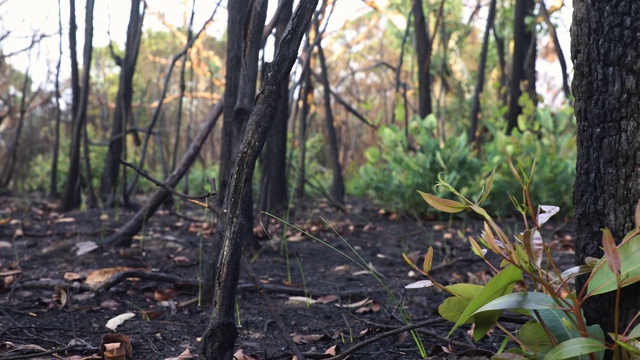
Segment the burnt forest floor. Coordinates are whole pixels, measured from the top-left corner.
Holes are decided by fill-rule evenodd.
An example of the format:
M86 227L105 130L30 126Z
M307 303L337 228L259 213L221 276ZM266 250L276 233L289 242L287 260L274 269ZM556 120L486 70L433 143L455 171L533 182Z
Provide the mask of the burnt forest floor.
M94 209L61 213L56 204L34 197L5 197L0 197L0 359L75 359L102 358L97 355L103 336L114 332L105 327L109 320L123 313L135 314L116 328L116 332L130 340L132 359L161 359L198 357L200 340L209 319L209 307L198 305L197 279L210 255L213 217L182 202L173 210L161 210L153 216L130 248L102 248L100 243L135 213L127 209L105 210ZM254 231L260 239L261 249L251 257L252 266L300 349L308 359L320 359L327 349L345 351L367 340L372 341L351 354L350 359L422 359L413 336L405 331L385 338L381 334L403 326L402 316L409 316L413 323L428 322L416 331L431 359L474 357L485 358L497 350L505 336L498 330L476 344L472 342L466 325L447 338L452 324L440 319L436 310L446 294L434 288L407 290L405 286L420 279L402 259L403 252L421 266L423 254L431 244L435 251L433 276L444 284L469 281L484 283L491 275L486 264L472 254L466 238L480 235L482 223L478 218L455 218L445 221L425 221L387 213L372 204L357 199L341 211L321 202L308 204L308 209L297 212L290 221L325 244L265 216ZM235 347L238 359L289 359L291 355L270 313L244 271L241 276L237 298L237 320L239 336ZM556 221L542 230L543 236L551 243L561 269L572 266L571 225ZM168 276L131 278L113 282L107 287L101 282L119 272L133 270ZM379 275L380 282L340 252L364 262ZM519 223L512 220L505 227L513 232L522 230Z

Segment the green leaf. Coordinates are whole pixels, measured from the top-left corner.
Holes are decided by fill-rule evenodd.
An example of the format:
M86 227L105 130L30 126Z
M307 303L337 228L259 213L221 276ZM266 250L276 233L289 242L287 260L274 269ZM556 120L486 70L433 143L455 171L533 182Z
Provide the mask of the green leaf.
M477 294L464 311L450 332L449 336L477 310L493 300L503 295L512 291L514 284L518 281L522 280L522 271L518 268L512 265L505 268L488 282L481 291ZM476 338L478 331L474 331L474 338ZM482 336L485 334L478 334L478 336ZM480 324L476 323L476 327Z
M438 313L445 319L451 322L456 323L460 320L460 316L463 312L468 306L471 301L471 298L461 297L457 297L453 296L445 299L438 307ZM462 322L465 323L473 323L474 320L472 316Z
M625 281L626 279L633 278L640 276L640 264L637 260L640 256L640 236L635 236L618 246L617 250L620 257L620 279L625 286L631 283ZM599 260L596 266L598 268L588 283L588 291L589 295L595 295L617 290L617 278L608 265L601 262L608 262L606 255L603 259Z
M542 325L538 322L532 321L523 325L517 333L517 338L528 348L536 354L545 353L549 351L553 346L553 342L549 338Z
M377 163L380 158L380 152L378 148L374 147L369 147L365 152L365 158L366 156L368 162L373 164Z
M628 338L639 338L640 336L640 324L638 324L625 336Z
M561 343L548 352L544 358L544 360L557 360L566 359L582 355L593 353L600 351L606 350L606 346L602 343L594 339L581 337L570 339Z
M460 212L469 208L469 206L453 200L439 198L431 194L418 191L425 201L434 208L440 211L448 213L456 213Z
M458 296L470 299L472 299L475 297L483 290L484 286L480 285L465 283L461 283L457 284L454 284L446 286L446 289Z
M543 309L551 309L558 308L558 306L555 302L552 297L543 293L535 292L518 292L516 293L510 293L500 297L488 303L477 310L473 314L485 311L492 310L521 309L528 309L532 310Z

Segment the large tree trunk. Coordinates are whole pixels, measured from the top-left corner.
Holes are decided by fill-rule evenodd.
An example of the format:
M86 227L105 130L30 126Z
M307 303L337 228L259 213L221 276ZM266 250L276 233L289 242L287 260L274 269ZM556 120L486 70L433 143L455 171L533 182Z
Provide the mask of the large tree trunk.
M533 25L526 25L526 17L532 15L535 4L533 0L516 0L514 22L514 42L512 62L512 67L509 94L509 109L507 115L507 134L510 134L517 126L518 117L522 112L522 107L519 103L519 99L522 94L521 84L526 81L525 87L532 101L536 102L535 83L535 43L536 39L533 30Z
M83 71L82 88L80 92L79 102L77 110L74 115L72 135L72 141L70 151L70 163L67 177L67 181L62 199L62 211L68 211L77 208L81 205L80 166L80 153L83 130L85 124L90 84L90 71L92 59L93 17L93 13L95 0L87 0L86 4L85 23L85 40L83 52ZM75 35L70 35L70 43L71 53L75 54ZM72 13L72 19L76 14ZM74 19L70 23L75 24Z
M54 87L56 108L56 113L54 131L54 145L50 178L50 186L48 195L50 199L55 199L58 194L57 185L58 165L60 137L60 127L62 119L60 100L61 95L60 90L60 73L63 53L62 44L62 34L63 30L62 25L61 4L61 0L58 0L58 16L59 38L59 58L56 67L56 71Z
M317 5L317 0L300 2L280 43L273 62L266 70L262 89L256 99L239 152L238 157L225 198L225 203L228 204L222 246L217 262L215 288L211 319L203 337L203 355L206 360L216 359L225 360L231 359L237 332L234 320L234 308L239 271L243 238L252 225L247 223L243 213L246 207L247 193L250 189L256 160L266 140L267 134L274 120L277 104L281 94L280 87L284 78L288 78L291 69L297 57L298 50L303 36Z
M249 0L235 0L227 4L228 19L227 24L226 64L225 83L224 101L227 105L224 110L222 131L221 146L219 178L218 177L219 184L218 188L220 195L217 200L219 205L223 205L224 195L228 186L229 178L234 162L234 132L235 105L237 101L240 84L241 74L242 53L243 41L243 27L249 5Z
M141 14L140 5L140 0L132 0L125 49L126 53L124 59L120 60L121 71L119 81L119 85L116 102L116 106L113 117L111 137L109 145L109 150L106 155L105 166L102 176L100 191L103 200L107 206L113 205L117 189L120 164L117 158L121 156L124 150L126 137L125 131L127 119L129 119L131 112L131 104L133 96L133 82L138 54L144 16L144 9ZM123 182L123 201L125 205L129 203L124 186L125 182Z
M289 77L282 80L281 89L281 96L273 126L268 136L267 142L265 145L265 151L261 157L262 164L261 169L261 187L260 196L258 204L258 210L273 213L279 216L283 215L287 208L288 203L286 171L287 127L289 115L289 103L288 95ZM293 0L279 0L279 7L282 6L276 25L276 49L284 33L285 29L292 14L293 4Z
M581 265L587 257L602 257L601 245L602 229L608 226L618 243L627 232L634 228L634 208L640 198L640 137L640 70L638 57L640 45L640 3L636 0L617 1L615 6L606 0L596 1L575 0L572 29L572 58L575 70L573 85L575 100L575 112L578 124L578 151L574 200L575 206L576 260ZM614 331L614 294L591 298L585 305L585 314L589 324L601 324L605 333ZM622 289L620 330L624 329L638 310L640 302L640 287L636 284ZM578 287L583 287L585 279L580 277L577 282Z
M412 10L414 17L414 24L416 35L416 49L418 65L418 75L419 87L418 91L419 103L419 116L423 118L432 113L431 86L430 64L431 60L431 44L427 20L424 14L422 0L412 0Z

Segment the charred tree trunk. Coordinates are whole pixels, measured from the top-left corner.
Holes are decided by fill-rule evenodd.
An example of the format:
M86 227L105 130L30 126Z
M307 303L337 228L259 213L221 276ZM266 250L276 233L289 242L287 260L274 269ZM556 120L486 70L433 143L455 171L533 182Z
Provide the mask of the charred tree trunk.
M229 2L227 6L228 18L227 24L226 65L225 84L224 101L227 105L224 110L222 131L219 178L218 177L219 184L218 189L220 195L217 200L218 204L222 206L224 201L224 195L228 186L229 178L234 162L234 132L235 105L237 101L241 75L241 66L243 55L242 49L243 45L243 27L249 5L249 0L238 0Z
M237 333L234 320L234 306L240 265L243 236L251 229L243 217L247 195L250 189L256 161L272 125L281 93L280 87L283 79L288 78L291 69L297 57L298 50L303 36L317 5L317 0L300 2L280 43L272 64L266 68L262 89L258 95L247 126L247 130L240 147L238 159L231 177L230 186L225 196L225 201L228 205L222 247L217 263L215 289L211 319L203 337L203 355L206 360L231 360Z
M289 78L282 79L280 99L273 126L268 136L264 151L261 157L262 162L261 171L262 178L260 195L258 205L258 210L273 213L279 216L284 214L288 205L288 197L286 173L287 124L289 116L289 100L288 94ZM293 10L293 0L280 0L279 7L282 7L276 23L276 49L281 40Z
M527 26L526 21L526 17L532 15L535 4L533 0L516 0L514 22L514 45L509 93L509 107L507 115L507 134L510 134L517 126L518 117L522 112L522 107L519 103L520 96L522 95L522 86L523 84L532 101L536 102L535 83L535 35L533 31L533 25Z
M416 50L418 65L418 75L419 87L418 91L419 103L419 116L423 118L432 113L431 84L430 64L431 52L431 43L429 33L428 24L424 14L422 0L412 0L412 11L414 15L414 24L416 36Z
M86 120L86 116L90 86L90 71L92 58L93 18L93 13L95 0L87 0L86 4L85 23L85 40L83 52L83 68L82 89L79 100L79 104L73 122L72 139L70 151L70 162L67 180L62 199L62 211L67 211L78 208L81 204L80 158L81 152L82 135ZM75 35L70 35L70 45L71 53L74 54L75 42ZM72 18L76 15L73 12ZM76 23L73 19L71 22Z
M334 119L331 104L331 100L326 61L323 49L319 42L317 46L320 65L322 73L321 78L324 90L323 96L325 107L325 120L329 150L329 166L332 171L332 184L331 195L333 201L340 205L344 204L345 188L342 173L341 165L339 161L339 154L338 141L334 123Z
M300 92L301 108L299 122L299 129L297 135L299 149L299 153L297 163L296 186L294 195L299 207L302 205L302 201L304 197L304 191L306 179L306 149L307 127L310 110L313 103L314 95L314 85L311 79L311 70L313 63L312 46L315 36L315 29L311 25L307 33L305 48L303 52L306 60L303 67L302 84Z
M573 88L578 129L577 138L578 154L576 167L577 171L574 196L575 210L576 257L578 264L583 264L586 257L602 257L601 244L602 234L601 229L609 227L618 243L634 226L634 209L640 198L640 168L637 163L640 152L640 89L640 72L638 66L638 50L640 46L640 5L636 0L618 1L614 7L607 1L593 1L577 0L573 3L574 9L571 36L572 59L575 66ZM614 292L589 299L585 304L584 313L589 324L601 324L605 333L614 331ZM637 284L622 288L620 331L626 327L637 312L640 301L640 286ZM584 286L585 278L579 278L576 282L578 288Z
M56 107L56 115L54 129L54 145L50 178L50 186L48 195L50 199L55 199L58 194L57 185L58 165L60 137L60 128L62 115L60 105L60 73L63 53L62 44L62 34L63 30L62 25L61 4L61 0L58 0L58 11L59 41L59 58L56 67L56 71L54 87Z
M116 100L116 107L113 116L111 136L109 147L105 161L105 166L102 175L100 191L103 202L108 206L114 205L118 182L120 164L117 158L121 156L125 150L126 136L126 125L131 113L131 106L133 95L133 79L137 61L142 29L142 25L144 17L144 10L140 11L141 5L140 0L132 0L125 49L126 53L123 59L115 59L121 68L118 92ZM128 203L128 199L124 185L127 182L123 182L123 201L126 207Z
M469 144L475 142L478 125L478 118L480 111L480 97L483 91L485 76L486 62L488 50L488 46L490 39L490 34L491 28L493 28L496 10L496 0L491 0L487 21L485 29L480 61L478 72L478 78L475 91L473 104L471 114L471 119L468 140Z

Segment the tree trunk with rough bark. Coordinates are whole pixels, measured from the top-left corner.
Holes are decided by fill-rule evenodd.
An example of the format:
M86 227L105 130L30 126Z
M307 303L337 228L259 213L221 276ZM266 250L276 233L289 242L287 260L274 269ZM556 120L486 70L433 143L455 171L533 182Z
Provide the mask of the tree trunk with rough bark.
M237 332L234 319L234 310L236 291L239 274L243 237L250 229L243 215L247 198L246 194L250 189L256 161L274 120L277 104L281 95L280 87L283 79L287 78L296 59L302 38L317 5L317 0L300 2L280 43L273 62L266 69L262 88L256 99L239 152L238 157L225 198L225 204L228 204L224 226L224 234L222 244L222 250L218 256L212 315L202 340L204 358L208 360L231 360Z
M418 76L419 86L418 90L419 106L419 116L423 118L432 113L431 84L430 64L431 52L431 44L427 20L424 14L422 0L412 0L412 11L414 16L415 40L415 44L418 64Z
M609 228L618 243L626 233L634 228L634 209L640 198L640 103L640 2L633 0L617 1L614 6L610 1L595 1L575 0L571 33L572 43L571 47L574 66L573 88L578 129L577 137L578 153L576 168L577 172L574 195L575 211L576 259L579 264L583 264L586 257L602 257L603 253L600 248L603 228ZM614 331L614 293L590 298L585 304L584 313L589 324L601 324L605 333ZM622 288L620 330L624 330L638 310L640 302L640 284ZM577 286L581 289L586 279L578 277Z

